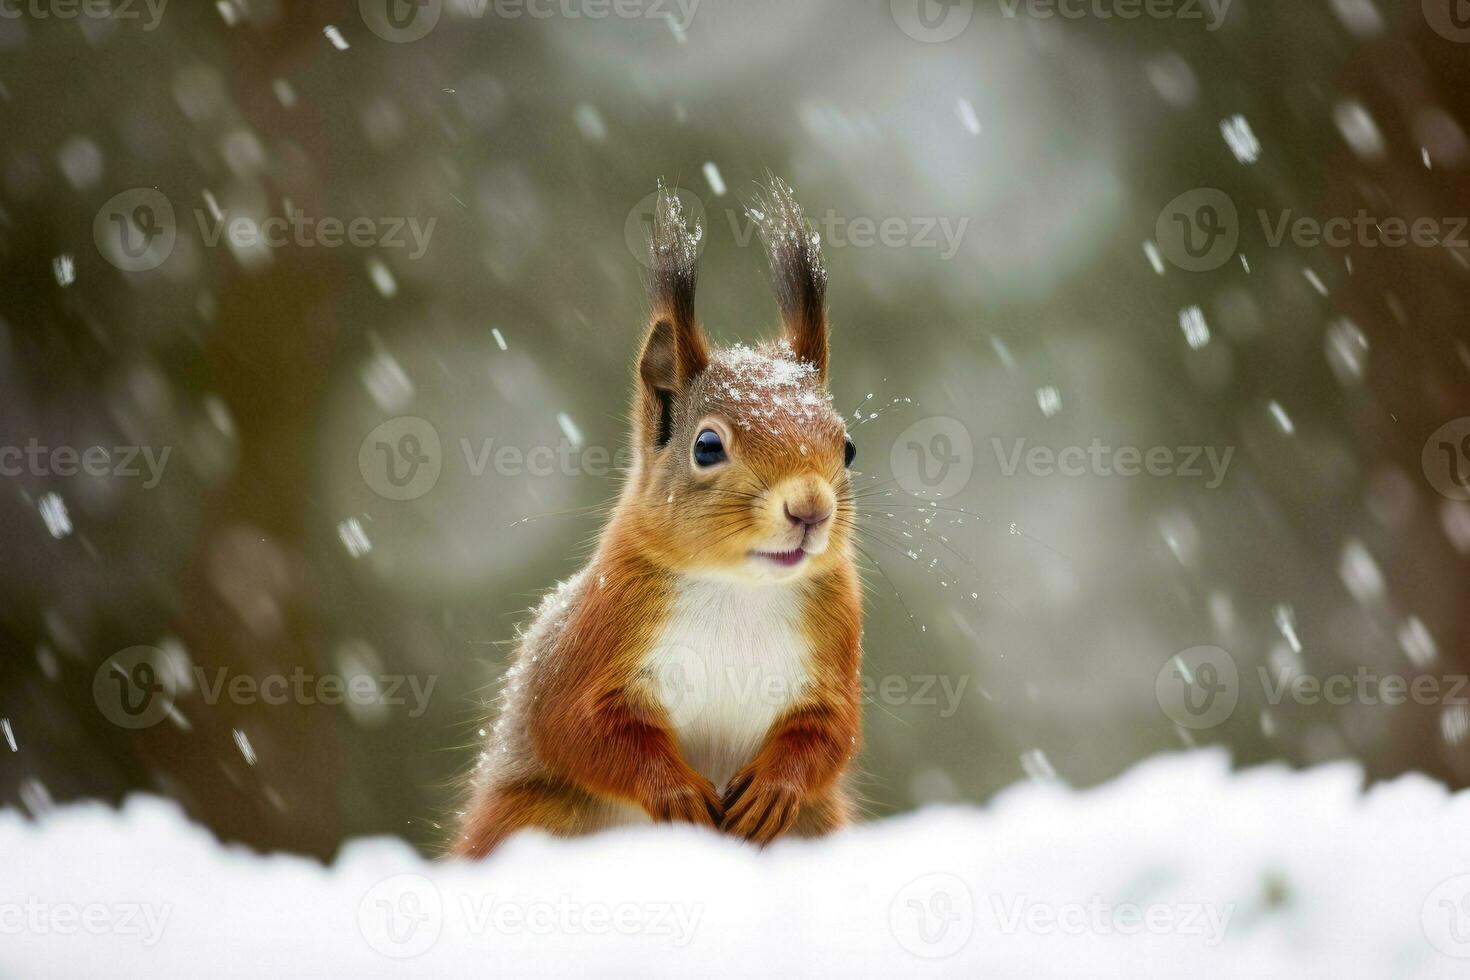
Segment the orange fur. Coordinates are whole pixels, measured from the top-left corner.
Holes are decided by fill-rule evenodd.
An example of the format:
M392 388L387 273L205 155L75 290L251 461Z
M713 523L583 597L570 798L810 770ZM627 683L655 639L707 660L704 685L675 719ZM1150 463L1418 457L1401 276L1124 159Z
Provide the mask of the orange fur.
M833 831L852 818L842 778L860 747L861 590L852 554L853 505L844 457L847 431L826 393L827 333L821 255L788 188L774 181L762 225L783 314L785 340L778 344L712 351L694 316L694 242L671 195L661 195L654 233L653 315L639 354L634 409L635 465L589 567L548 597L522 642L453 852L481 857L522 827L571 836L639 819L695 823L763 844L788 833L811 836ZM759 593L754 615L771 616L769 636L790 638L791 649L751 650L756 665L762 656L800 658L782 668L801 681L726 785L717 786L688 760L659 679L652 676L656 650L682 599L700 588L726 590L738 598ZM719 433L727 458L715 465L699 466L689 448L705 428ZM739 624L696 620L693 626L718 631L721 651L741 650ZM797 554L795 565L769 558Z

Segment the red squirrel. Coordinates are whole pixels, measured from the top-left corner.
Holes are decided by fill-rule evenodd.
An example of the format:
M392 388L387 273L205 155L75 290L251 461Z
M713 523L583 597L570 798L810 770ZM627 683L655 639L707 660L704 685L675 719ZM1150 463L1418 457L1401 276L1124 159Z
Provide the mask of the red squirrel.
M678 198L660 184L652 226L651 316L637 361L632 414L634 463L591 562L545 597L520 640L501 695L499 716L478 761L452 853L481 858L522 827L567 837L646 822L691 822L763 845L783 835L822 836L853 819L845 772L860 749L861 586L853 557L855 514L849 471L856 450L827 390L829 350L825 269L819 241L786 183L776 178L749 212L766 247L782 322L780 340L713 349L694 314L700 224L688 228Z

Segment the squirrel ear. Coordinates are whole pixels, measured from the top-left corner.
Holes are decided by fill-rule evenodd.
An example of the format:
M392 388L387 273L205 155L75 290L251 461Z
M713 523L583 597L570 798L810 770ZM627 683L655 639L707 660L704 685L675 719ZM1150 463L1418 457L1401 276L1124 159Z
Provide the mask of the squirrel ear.
M772 279L783 321L784 335L798 357L815 365L821 376L826 378L828 362L828 326L825 301L826 275L819 234L810 226L789 185L773 175L768 175L768 188L747 210L759 230L768 255Z
M660 182L655 206L651 247L651 270L650 292L654 313L639 356L639 421L646 441L662 447L671 436L673 399L709 364L708 343L695 317L694 302L697 280L697 256L703 230L697 220L692 229L686 226L680 199Z

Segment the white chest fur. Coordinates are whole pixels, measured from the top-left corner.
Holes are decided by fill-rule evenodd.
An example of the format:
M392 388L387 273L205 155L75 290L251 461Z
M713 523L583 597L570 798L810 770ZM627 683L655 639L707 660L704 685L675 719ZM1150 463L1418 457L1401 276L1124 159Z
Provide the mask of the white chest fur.
M800 624L800 606L792 589L778 585L753 587L740 584L702 581L688 583L674 602L671 615L647 660L654 686L687 761L720 787L758 751L773 722L802 695L807 679L808 648Z

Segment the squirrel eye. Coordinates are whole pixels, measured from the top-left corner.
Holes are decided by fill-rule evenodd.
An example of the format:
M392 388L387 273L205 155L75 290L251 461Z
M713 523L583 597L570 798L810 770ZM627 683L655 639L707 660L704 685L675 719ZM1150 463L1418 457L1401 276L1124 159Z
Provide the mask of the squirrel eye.
M844 454L844 465L849 468L853 465L857 450L854 442L849 438L845 439Z
M704 429L696 437L693 448L693 457L696 465L702 468L712 466L725 461L727 457L724 445L719 434L712 429Z

